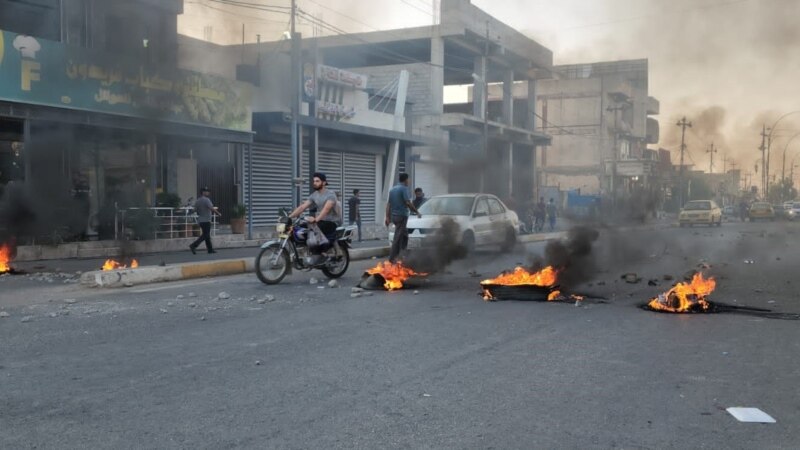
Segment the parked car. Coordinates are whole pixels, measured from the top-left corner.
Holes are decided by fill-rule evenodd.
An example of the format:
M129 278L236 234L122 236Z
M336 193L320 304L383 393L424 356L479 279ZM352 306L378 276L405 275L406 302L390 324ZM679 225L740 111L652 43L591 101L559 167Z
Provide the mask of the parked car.
M784 219L786 216L786 210L782 204L773 204L772 207L775 214L775 218L780 219Z
M754 202L750 207L748 216L751 222L759 219L774 221L776 217L774 209L772 205L766 202Z
M479 246L490 245L499 245L504 249L511 249L516 242L519 231L519 220L517 214L506 207L496 196L488 194L449 194L432 197L418 209L423 218L418 218L412 215L408 221L409 241L408 248L412 249L424 246L426 239L432 237L441 226L441 221L446 218L454 220L459 226L461 243L469 249ZM394 232L392 228L389 238L393 240Z
M721 226L722 218L722 211L714 201L710 200L694 200L685 204L679 215L679 222L680 226L692 226L696 224L701 224Z
M790 209L787 212L787 218L790 220L800 220L800 202L793 202Z

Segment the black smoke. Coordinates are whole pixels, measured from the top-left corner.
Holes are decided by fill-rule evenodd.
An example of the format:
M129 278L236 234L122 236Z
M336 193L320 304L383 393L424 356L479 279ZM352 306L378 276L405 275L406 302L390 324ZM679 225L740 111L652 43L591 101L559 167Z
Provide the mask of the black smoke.
M532 259L529 269L536 272L550 265L559 271L558 284L563 287L573 287L581 283L589 281L599 272L596 263L593 251L593 245L600 235L598 231L589 227L579 226L569 229L566 239L551 241L546 245L544 256L537 256Z
M462 233L458 224L453 220L449 218L445 218L440 221L440 227L433 236L427 239L426 246L422 248L413 250L403 262L408 267L418 272L431 273L441 271L454 261L464 259L469 255L469 250L461 242Z

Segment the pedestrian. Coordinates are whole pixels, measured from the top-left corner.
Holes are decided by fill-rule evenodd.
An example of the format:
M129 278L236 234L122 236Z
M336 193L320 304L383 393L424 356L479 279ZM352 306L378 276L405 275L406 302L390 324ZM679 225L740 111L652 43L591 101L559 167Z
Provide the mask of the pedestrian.
M348 221L350 226L357 225L358 231L358 242L362 242L362 230L360 210L361 199L360 198L360 189L354 189L352 197L348 201Z
M550 198L549 202L546 208L546 211L549 222L549 229L551 232L555 229L557 213L557 208L553 198Z
M408 236L407 223L410 210L420 218L422 217L418 210L411 201L411 194L409 188L409 177L407 173L401 173L399 176L399 183L392 188L389 193L389 199L386 205L385 218L385 225L388 227L390 223L395 224L395 231L390 253L389 258L389 262L394 264L401 251L406 249L408 244Z
M422 188L421 187L417 187L414 191L414 197L413 202L412 202L415 208L419 209L427 200L424 193Z
M297 218L306 210L312 207L316 210L315 215L306 217L306 221L310 224L316 224L322 233L331 241L335 239L336 229L340 219L337 215L337 202L336 195L331 191L327 189L327 179L325 174L321 172L315 172L312 177L313 189L314 190L307 200L300 205L290 214L289 218ZM310 249L313 256L312 261L312 265L318 265L324 262L321 253L327 250L329 247L322 246Z
M546 205L544 202L544 197L540 197L539 202L535 205L534 210L534 218L535 222L534 227L534 231L539 232L543 230L544 226L546 211Z
M221 215L218 210L213 204L210 198L210 191L208 187L202 187L200 196L194 204L194 208L197 215L197 221L201 229L201 236L189 246L192 253L196 255L196 248L204 241L209 254L217 252L213 249L210 232L211 230L212 214Z

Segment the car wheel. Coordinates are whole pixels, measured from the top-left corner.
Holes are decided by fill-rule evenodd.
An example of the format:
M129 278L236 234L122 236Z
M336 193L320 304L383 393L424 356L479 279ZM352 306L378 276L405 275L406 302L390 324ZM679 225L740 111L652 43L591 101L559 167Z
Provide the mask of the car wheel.
M504 240L501 246L501 251L508 252L512 250L516 244L516 239L517 241L516 234L513 228L507 227L505 235Z
M468 253L472 253L475 248L475 238L473 232L468 230L464 234L462 238L462 244Z

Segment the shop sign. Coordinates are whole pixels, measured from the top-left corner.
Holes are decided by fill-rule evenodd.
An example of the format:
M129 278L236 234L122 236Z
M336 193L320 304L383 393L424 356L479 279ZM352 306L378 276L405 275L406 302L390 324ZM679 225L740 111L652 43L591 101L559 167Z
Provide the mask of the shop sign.
M323 114L327 114L335 116L338 118L347 119L354 117L356 113L354 106L345 106L340 104L324 101L318 101L316 107L318 113Z
M368 76L324 65L318 65L318 80L359 89L365 89L367 86Z
M211 75L169 67L142 64L114 55L110 55L92 50L0 30L0 100L42 105L143 118L185 123L242 131L251 131L251 87L247 84Z

